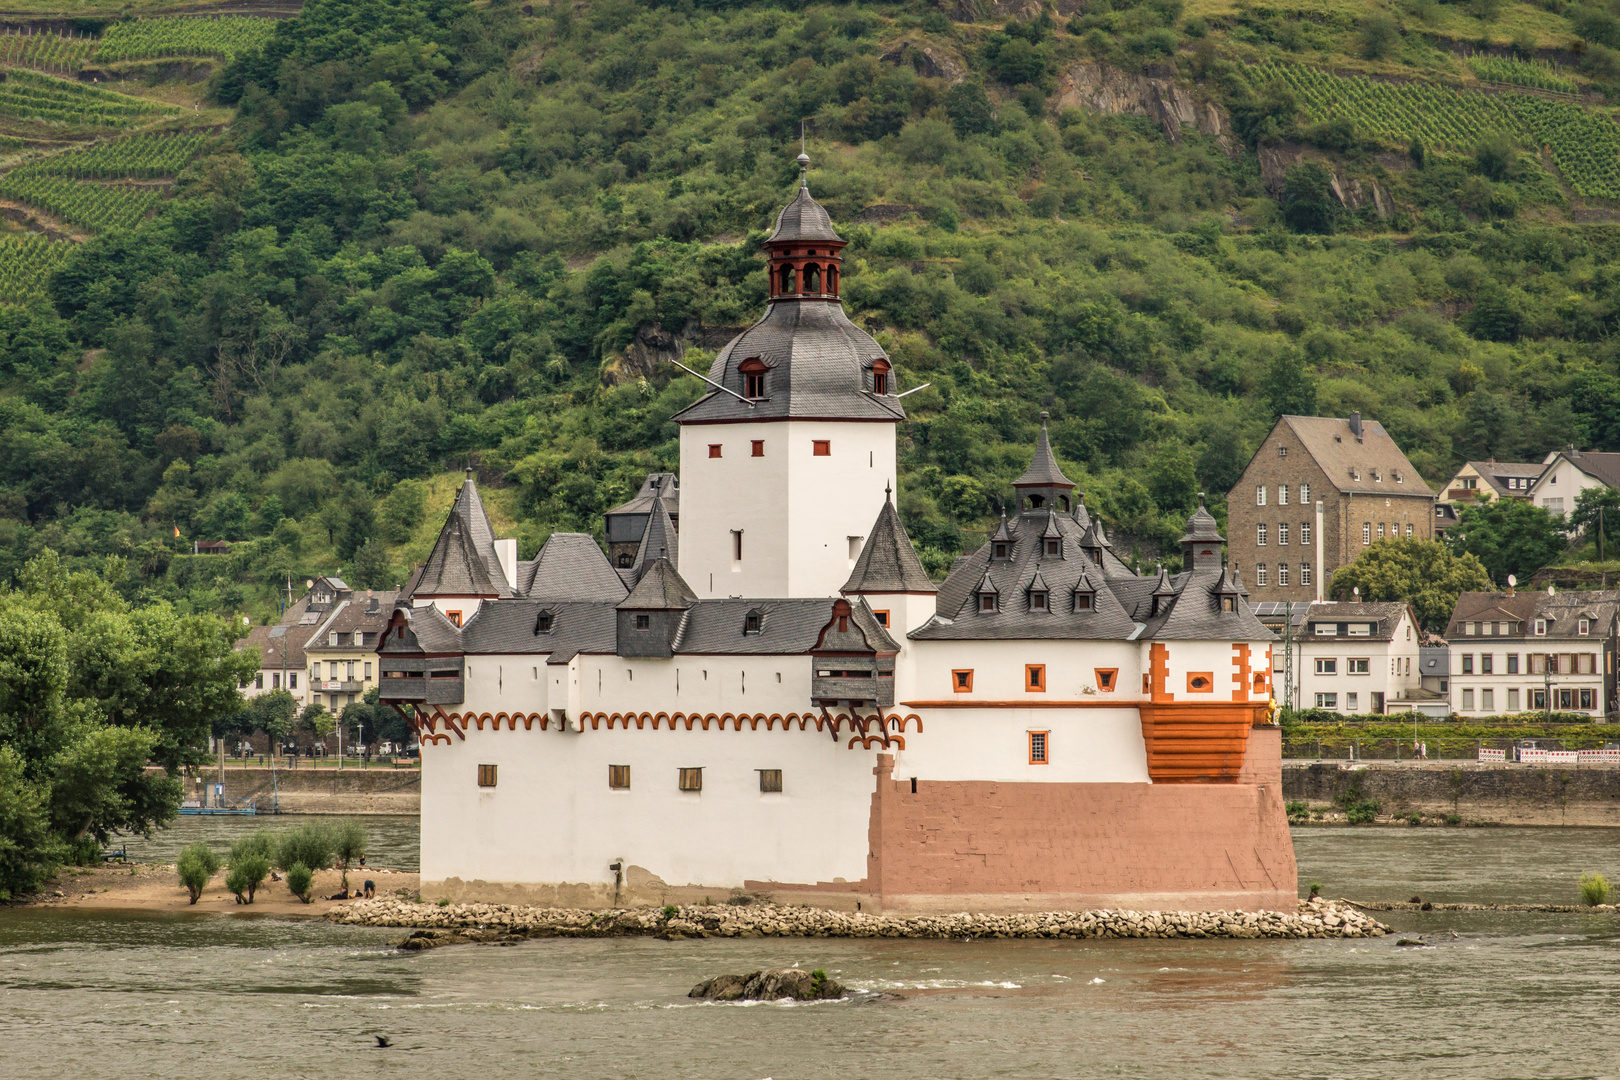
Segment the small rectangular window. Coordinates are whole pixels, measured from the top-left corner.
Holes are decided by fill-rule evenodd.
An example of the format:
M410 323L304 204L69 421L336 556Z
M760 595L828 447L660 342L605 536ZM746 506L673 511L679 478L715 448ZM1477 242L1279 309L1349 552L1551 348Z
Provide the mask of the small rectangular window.
M1481 654L1481 663L1480 674L1494 674L1493 668L1494 664L1494 654Z
M1310 488L1309 484L1301 484L1299 487L1298 502L1302 505L1308 505L1310 501Z
M830 456L830 440L812 440L813 456Z
M1268 585L1268 572L1267 565L1262 563L1256 565L1256 585L1262 587Z
M1311 524L1308 522L1302 522L1300 528L1300 544L1307 545L1312 542L1312 537Z
M1034 765L1043 765L1048 763L1048 731L1029 731L1028 738L1029 764Z
M1590 710L1594 708L1594 691L1590 689L1581 689L1579 692L1579 703L1578 707L1583 710Z
M1278 505L1288 505L1289 497L1289 488L1287 484L1278 485Z
M261 672L256 676L255 683L255 689L264 689L264 682L263 673ZM274 687L279 687L279 673L274 678Z
M1315 661L1315 673L1318 675L1333 675L1337 673L1337 658L1320 658Z
M372 677L372 663L368 661L363 664L363 677L365 681L370 681Z
M1585 636L1589 635L1590 620L1583 618L1578 621L1578 635Z
M712 459L722 457L722 444L708 444L708 457Z
M1382 541L1385 537L1385 523L1379 523L1377 527L1377 538Z
M731 532L733 539L733 560L737 562L741 562L743 555L743 530L732 530Z
M298 689L298 673L294 672L289 673L289 689Z
M1286 458L1288 455L1288 446L1278 446L1278 458Z
M1266 489L1264 485L1258 485L1256 491L1256 506L1266 506Z
M1405 535L1409 538L1413 536L1414 524L1408 521L1405 525Z
M1363 522L1362 543L1369 546L1371 542L1371 522Z
M1506 674L1516 674L1520 673L1519 653L1510 653L1506 655Z
M456 627L461 627L463 623L463 613L459 610L451 610L446 612L447 617ZM337 675L336 666L334 662L332 673L334 679Z
M1481 691L1481 705L1482 711L1489 712L1494 712L1495 708L1494 701L1494 689L1490 688L1486 688Z
M1544 636L1546 632L1546 619L1536 619L1534 622L1534 633L1538 636Z
M874 394L881 396L887 394L887 383L888 377L886 373L877 371L874 375Z
M1465 689L1461 691L1461 711L1467 711L1472 712L1475 708L1475 693L1473 689Z
M608 766L609 774L609 789L629 789L631 785L631 767L627 765L610 765Z
M886 609L876 609L874 614L880 626L887 628L890 626L890 611Z
M751 456L756 457L764 457L764 440L759 440L751 440Z
M783 771L779 769L759 769L760 792L765 793L779 793L783 791Z
M1266 546L1268 535L1268 524L1262 523L1257 525L1257 529L1256 540L1257 546Z
M634 616L634 629L643 631L650 629L650 614L639 613Z
M1318 709L1337 709L1337 693L1317 693L1315 696L1315 704Z
M1507 712L1514 713L1520 711L1521 706L1520 702L1521 698L1520 690L1513 688L1507 689Z
M1026 665L1026 692L1042 692L1046 690L1045 671L1045 665Z
M1349 674L1370 674L1370 658L1349 658L1347 661L1347 669Z
M1112 692L1115 688L1117 677L1117 669L1095 669L1095 675L1098 689L1105 692Z
M1461 654L1461 674L1474 674L1474 656L1471 654Z
M1278 565L1278 583L1280 587L1287 587L1289 584L1289 565L1285 563Z
M679 768L679 790L683 791L700 792L702 788L702 778L703 768Z
M959 693L968 693L972 691L974 673L973 669L953 669L952 674L952 683L953 691Z
M744 630L745 634L758 634L761 630L762 622L762 618L760 614L756 612L750 612L745 615L745 619Z
M477 774L479 787L496 787L497 766L493 764L479 764Z
M1290 526L1287 522L1279 524L1278 533L1278 546L1284 546L1288 545L1289 541Z
M1348 711L1355 712L1359 706L1358 697L1358 693L1352 692L1346 694L1346 707Z

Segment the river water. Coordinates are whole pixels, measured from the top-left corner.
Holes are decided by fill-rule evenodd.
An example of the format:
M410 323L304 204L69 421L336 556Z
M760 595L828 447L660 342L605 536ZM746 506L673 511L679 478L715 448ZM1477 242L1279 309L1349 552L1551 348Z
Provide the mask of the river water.
M385 945L393 932L254 916L141 916L44 909L0 909L0 1075L8 1077L236 1076L252 1068L272 1077L764 1078L1195 1077L1620 1077L1620 921L1613 916L1430 912L1388 916L1397 929L1425 936L1433 948L1397 948L1393 937L1363 941L924 942L812 940L536 941L505 948L464 947L402 955ZM1303 879L1358 898L1568 901L1581 870L1620 871L1620 833L1597 830L1310 829L1295 833ZM804 1004L692 1004L683 993L705 976L794 963L822 967L862 993L848 1002ZM373 1034L386 1034L394 1045L376 1050Z

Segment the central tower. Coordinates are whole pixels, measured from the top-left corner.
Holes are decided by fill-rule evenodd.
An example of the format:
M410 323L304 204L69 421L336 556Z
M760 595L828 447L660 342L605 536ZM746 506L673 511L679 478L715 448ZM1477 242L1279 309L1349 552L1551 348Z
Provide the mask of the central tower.
M681 427L681 531L678 572L701 597L835 597L851 572L869 530L896 479L895 424L904 417L889 359L873 338L849 321L840 303L841 252L847 243L835 233L828 212L811 197L807 184L808 156L800 154L801 184L796 196L778 215L774 231L763 245L768 261L768 308L762 319L721 349L709 371L710 393L675 416Z

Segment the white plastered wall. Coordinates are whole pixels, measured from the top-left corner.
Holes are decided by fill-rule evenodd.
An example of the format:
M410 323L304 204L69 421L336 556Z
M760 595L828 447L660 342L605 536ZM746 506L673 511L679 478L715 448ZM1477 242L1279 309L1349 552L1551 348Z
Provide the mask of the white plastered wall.
M752 423L685 425L681 431L681 527L678 570L699 597L834 597L850 573L850 537L866 537L896 476L894 425L886 422L784 421ZM831 454L822 458L812 454L814 440L828 440ZM743 559L734 560L734 530L743 532ZM764 456L752 457L752 441L763 440ZM721 457L709 457L710 445L720 445Z

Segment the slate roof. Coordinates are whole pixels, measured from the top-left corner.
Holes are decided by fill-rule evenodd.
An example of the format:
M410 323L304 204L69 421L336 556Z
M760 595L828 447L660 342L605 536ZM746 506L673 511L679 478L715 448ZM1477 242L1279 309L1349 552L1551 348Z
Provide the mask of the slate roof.
M1060 486L1072 488L1076 485L1063 474L1055 459L1051 446L1045 420L1046 414L1043 412L1041 429L1032 461L1026 472L1014 481L1014 487L1035 486Z
M1463 624L1474 622L1506 622L1510 618L1523 624L1522 632L1511 637L1529 642L1589 643L1593 650L1599 650L1613 620L1620 611L1620 590L1571 591L1516 591L1514 595L1498 592L1465 592L1460 595L1448 624L1446 635L1452 647L1460 648L1477 643L1485 645L1506 635L1467 635ZM1546 635L1534 635L1535 619L1547 619ZM1579 635L1579 621L1582 617L1590 620L1589 634Z
M1614 453L1583 451L1565 451L1557 456L1568 460L1580 470L1607 486L1620 488L1620 453Z
M677 531L666 506L662 501L655 500L635 559L635 566L638 575L644 574L655 561L663 559L673 564L678 562L678 538Z
M723 420L751 420L793 418L821 418L867 420L902 420L906 413L893 393L879 396L867 391L866 369L886 354L871 336L849 321L839 301L788 299L772 300L764 317L725 346L712 364L707 377L740 395L746 389L738 366L746 359L757 357L767 366L767 398L756 400L753 407L716 389L674 417L684 423Z
M848 579L841 589L842 593L936 593L938 588L929 578L916 553L892 501L886 494L886 500Z
M329 644L330 634L351 635L356 632L380 633L390 619L397 600L402 594L392 589L363 595L353 594L336 604L326 617L307 638L304 648L306 652L349 651L363 646L352 641L334 646Z
M797 598L789 599L722 599L697 601L687 612L673 646L677 654L801 655L809 652L815 645L821 629L832 619L834 601L828 598ZM878 622L865 601L851 602L851 617L877 652L898 652L899 645ZM761 615L761 630L757 633L745 633L746 615L756 612Z
M1187 529L1180 542L1186 544L1203 542L1214 543L1225 542L1220 534L1217 522L1201 502L1198 509L1188 518Z
M1376 631L1364 637L1358 636L1355 640L1392 641L1403 616L1410 610L1404 602L1325 602L1313 602L1300 624L1305 628L1297 632L1297 641L1320 640L1345 641L1343 637L1317 639L1310 627L1313 623L1364 623L1376 620L1378 624ZM1415 631L1419 624L1414 614L1411 621Z
M469 469L428 560L414 572L404 591L406 596L461 596L510 597L516 595L513 585L507 582L494 547L493 531Z
M437 654L458 654L462 652L461 631L441 612L431 605L412 607L404 599L396 603L395 610L404 614L412 640L402 641L398 636L391 634L384 639L378 651L383 655L420 653ZM489 604L481 606L479 614Z
M1433 492L1384 428L1376 421L1362 420L1362 440L1357 442L1349 419L1284 415L1279 422L1287 425L1337 489L1342 491L1390 496L1405 495L1432 496ZM1360 479L1353 478L1353 469ZM1380 479L1374 480L1375 470Z
M550 654L547 664L566 663L580 652L611 653L616 647L617 619L613 603L565 602L561 603L520 600L484 604L461 630L461 646L467 654ZM536 632L541 612L551 614L551 629L545 632Z
M650 513L655 504L663 502L673 514L678 514L679 500L679 486L677 474L671 473L652 473L647 476L637 494L627 501L607 511L607 515Z
M534 560L518 563L518 576L522 594L529 598L555 601L618 602L628 594L628 588L591 535L575 533L552 533Z
M793 241L827 241L838 242L842 239L834 231L829 213L813 199L808 189L807 175L808 157L801 155L801 185L795 197L778 214L773 232L766 242Z
M620 610L666 611L686 609L697 601L697 596L680 575L668 558L656 558L647 565L635 587L616 607Z
M1535 481L1547 467L1544 463L1510 463L1487 460L1485 461L1471 461L1467 463L1477 474L1487 482L1498 495L1512 497L1524 497L1528 495L1528 487L1519 489L1509 489L1504 482L1508 477L1523 478ZM1619 459L1620 455L1613 455Z
M276 669L300 670L307 665L302 642L309 630L287 625L253 627L246 636L238 641L234 647L238 650L254 647L261 649L261 670Z

